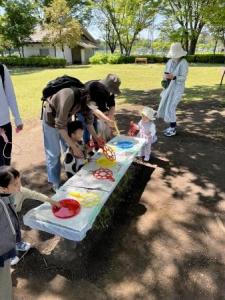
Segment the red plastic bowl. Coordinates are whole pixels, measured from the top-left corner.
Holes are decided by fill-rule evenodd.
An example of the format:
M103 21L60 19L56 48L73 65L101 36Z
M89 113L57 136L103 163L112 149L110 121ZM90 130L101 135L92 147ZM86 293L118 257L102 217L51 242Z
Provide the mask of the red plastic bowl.
M61 204L61 207L59 208L55 206L52 207L52 211L53 213L56 217L65 219L66 218L70 218L75 216L79 214L80 210L80 206L79 202L73 199L64 199L58 202Z

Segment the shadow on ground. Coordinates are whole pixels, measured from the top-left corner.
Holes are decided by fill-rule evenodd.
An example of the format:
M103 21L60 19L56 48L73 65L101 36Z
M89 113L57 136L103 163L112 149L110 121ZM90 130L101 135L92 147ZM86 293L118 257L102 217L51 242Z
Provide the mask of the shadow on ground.
M178 135L173 138L166 138L161 133L165 126L162 121L157 121L158 135L158 143L154 145L152 158L149 164L145 165L141 162L134 163L129 171L132 175L125 189L120 193L121 203L117 208L109 227L102 231L98 229L91 231L82 243L77 244L23 227L25 237L33 240L35 248L17 268L12 274L17 294L29 295L30 299L88 299L102 299L131 300L135 299L164 300L216 300L225 299L225 252L225 189L224 178L225 162L224 158L225 140L225 117L224 90L216 90L209 88L201 91L199 86L189 92L202 94L202 101L183 102L179 105L178 116ZM126 90L125 95L128 103L123 104L117 116L118 124L122 133L126 133L131 120L138 121L142 105L150 105L156 109L159 90L142 92ZM26 183L39 190L49 192L47 187L44 166L31 170L25 170ZM33 205L24 203L24 212Z

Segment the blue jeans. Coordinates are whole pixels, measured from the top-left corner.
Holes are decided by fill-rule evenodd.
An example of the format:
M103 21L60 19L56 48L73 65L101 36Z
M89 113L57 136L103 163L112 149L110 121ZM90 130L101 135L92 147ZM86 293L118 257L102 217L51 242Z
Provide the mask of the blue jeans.
M79 121L82 122L83 127L84 129L83 140L86 145L90 140L90 134L87 128L87 126L85 120L85 119L82 113L78 113L76 114ZM96 131L97 131L97 120L95 116L94 119L93 125Z
M67 147L65 142L60 135L59 131L57 129L50 126L43 120L42 124L44 137L44 143L46 158L46 165L47 169L48 181L53 184L59 186L60 182L61 164L60 160L61 152L61 148L63 152L65 152Z

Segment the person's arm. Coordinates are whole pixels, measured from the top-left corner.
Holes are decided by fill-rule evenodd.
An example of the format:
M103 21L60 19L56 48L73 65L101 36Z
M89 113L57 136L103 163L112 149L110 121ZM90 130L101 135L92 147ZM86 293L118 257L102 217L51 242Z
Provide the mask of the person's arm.
M107 123L109 127L114 127L114 121L112 120L102 112L98 109L95 109L93 112L94 115L98 118L102 120Z
M60 134L69 147L72 149L74 156L79 158L83 158L84 156L82 152L76 145L69 136L66 130L64 129L58 129Z
M109 109L108 114L109 118L112 120L114 119L115 109L115 95L113 94L111 94L107 102L107 105Z
M93 125L94 124L87 124L87 128L89 132L92 136L95 141L96 141L99 146L99 147L103 147L105 144L105 142L103 138L98 136L98 134L97 134Z
M170 74L169 69L171 64L171 60L170 60L166 63L163 74L163 79L167 79L167 75Z
M108 117L112 120L114 120L115 110L115 106L114 106L110 107L110 108L108 112Z
M4 88L7 101L11 111L14 117L15 124L18 130L21 130L23 127L22 120L21 120L19 112L15 94L11 78L8 70L6 66L4 66Z
M179 67L179 71L176 77L176 82L180 83L184 83L186 80L188 72L188 64L186 60L184 58L180 63L181 65Z
M21 187L21 191L20 192L15 194L14 199L15 199L15 203L16 211L18 212L20 211L22 207L23 201L27 199L38 200L42 202L47 202L53 205L60 207L60 206L59 202L55 201L47 196L43 194L29 189L24 187Z

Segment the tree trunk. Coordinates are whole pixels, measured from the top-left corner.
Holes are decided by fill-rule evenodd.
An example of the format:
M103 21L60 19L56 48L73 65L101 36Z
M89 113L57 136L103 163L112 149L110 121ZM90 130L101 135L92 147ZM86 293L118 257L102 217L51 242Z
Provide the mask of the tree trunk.
M18 49L18 50L20 58L21 58L21 51L19 46Z
M119 41L120 52L122 56L124 54L123 47L123 46L120 39L118 39Z
M189 36L188 31L184 31L183 38L183 39L182 43L185 51L189 52Z
M190 40L190 45L189 49L188 54L193 55L195 54L197 44L198 38L194 37Z
M62 45L63 58L65 59L65 55L64 48Z
M218 39L216 38L214 47L213 52L214 56L215 55L218 42Z
M131 41L127 46L127 48L126 55L129 56L130 56L132 48L137 36L137 33L134 33L133 37Z
M57 55L56 50L56 46L54 46L54 52L55 58Z
M108 45L110 49L111 54L113 54L115 52L115 48L111 43L107 42Z
M21 47L22 51L22 56L24 59L24 47L23 46Z

